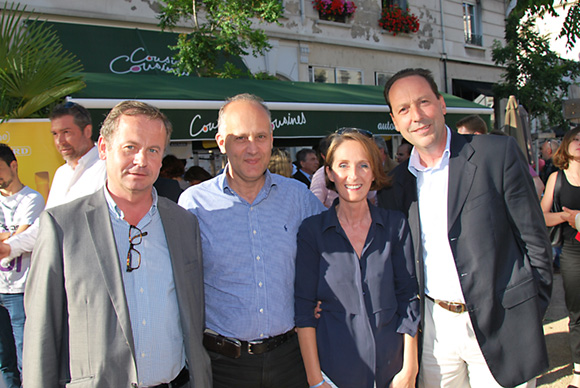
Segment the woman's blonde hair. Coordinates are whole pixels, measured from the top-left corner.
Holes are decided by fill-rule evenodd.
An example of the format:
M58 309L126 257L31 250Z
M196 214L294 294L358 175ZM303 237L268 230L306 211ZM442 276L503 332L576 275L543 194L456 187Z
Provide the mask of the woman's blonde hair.
M276 148L271 151L272 152L268 166L268 171L269 169L271 173L275 173L287 177L292 177L292 162L290 156L287 151Z

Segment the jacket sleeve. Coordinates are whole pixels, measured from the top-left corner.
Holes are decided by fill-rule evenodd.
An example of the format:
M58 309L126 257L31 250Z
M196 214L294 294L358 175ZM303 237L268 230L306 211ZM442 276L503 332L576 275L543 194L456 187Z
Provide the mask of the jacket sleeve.
M395 290L397 301L397 312L400 317L397 332L403 334L408 334L413 337L416 335L420 321L420 306L418 296L418 289L417 280L415 274L415 266L412 239L407 220L402 213L393 211L394 216L393 218L397 223L395 230L397 234L391 239L398 242L393 246L392 257L393 270L395 278Z
M503 180L504 184L504 198L507 211L514 228L517 233L516 238L518 238L529 261L538 291L540 312L542 317L545 313L550 300L552 285L552 253L551 244L548 237L544 219L528 168L525 160L515 141L510 138L506 149Z

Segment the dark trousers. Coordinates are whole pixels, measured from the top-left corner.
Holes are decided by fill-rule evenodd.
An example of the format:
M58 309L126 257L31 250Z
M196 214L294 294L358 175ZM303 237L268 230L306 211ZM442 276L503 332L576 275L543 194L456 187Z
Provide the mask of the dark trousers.
M573 363L580 363L580 242L574 241L565 241L562 249L562 253L560 257L561 273L563 280L566 306L569 312L569 321L570 343Z
M17 362L17 354L14 337L12 331L10 316L6 308L0 305L0 366L1 378L3 378L6 386L10 388L20 387L20 375Z
M272 351L258 355L253 355L243 352L240 358L234 359L208 350L212 362L213 388L308 388L306 375L296 335L288 341Z

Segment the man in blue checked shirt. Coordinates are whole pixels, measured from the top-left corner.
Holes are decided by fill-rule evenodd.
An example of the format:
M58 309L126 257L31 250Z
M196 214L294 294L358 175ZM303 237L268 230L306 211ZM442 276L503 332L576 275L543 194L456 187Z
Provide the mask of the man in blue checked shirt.
M206 309L206 331L203 342L211 357L214 388L265 388L272 387L303 388L308 386L294 326L294 279L297 230L303 219L325 210L324 206L301 182L270 173L267 169L273 143L273 138L270 112L261 99L249 94L241 94L228 100L220 110L216 140L221 151L227 155L229 163L223 173L215 178L190 188L181 195L179 204L198 216L202 239Z

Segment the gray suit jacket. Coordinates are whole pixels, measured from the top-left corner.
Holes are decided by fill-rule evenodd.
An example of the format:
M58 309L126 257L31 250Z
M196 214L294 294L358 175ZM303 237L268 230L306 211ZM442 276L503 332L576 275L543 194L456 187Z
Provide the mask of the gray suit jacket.
M27 319L24 336L23 385L28 388L77 387L136 387L137 377L134 343L120 265L106 201L102 189L96 193L64 205L50 209L43 213L40 220L40 232L34 251L25 296ZM202 345L204 322L204 301L201 246L198 223L195 216L166 199L159 197L158 206L171 258L180 314L180 320L183 331L187 362L190 373L189 387L211 387L211 374L209 359Z
M542 319L549 303L552 283L552 263L551 248L542 214L527 164L513 139L493 135L463 136L452 132L448 190L448 236L462 290L479 345L493 375L502 386L514 386L533 378L549 366L542 328ZM403 211L408 217L415 247L417 270L421 300L424 301L424 270L417 196L416 177L410 173L407 162L393 170L394 182L392 188L380 191L378 197L380 206Z

